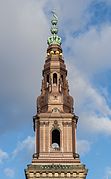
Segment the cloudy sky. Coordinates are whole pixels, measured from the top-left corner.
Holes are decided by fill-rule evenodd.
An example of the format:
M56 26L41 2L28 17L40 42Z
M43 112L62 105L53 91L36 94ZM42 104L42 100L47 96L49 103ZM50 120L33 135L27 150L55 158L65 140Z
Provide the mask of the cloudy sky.
M70 90L71 95L74 97L75 105L75 112L79 117L77 136L78 142L78 151L81 156L81 161L86 164L86 165L89 170L87 179L111 179L111 104L111 22L111 0L27 0L0 0L0 178L7 179L11 178L12 179L18 178L25 179L24 170L27 164L31 162L32 155L34 152L34 134L32 126L32 116L36 114L36 97L40 94L41 82L41 74L46 54L47 44L47 38L50 34L50 26L51 10L56 10L59 18L59 34L62 38L62 46L64 54L64 58L67 65Z

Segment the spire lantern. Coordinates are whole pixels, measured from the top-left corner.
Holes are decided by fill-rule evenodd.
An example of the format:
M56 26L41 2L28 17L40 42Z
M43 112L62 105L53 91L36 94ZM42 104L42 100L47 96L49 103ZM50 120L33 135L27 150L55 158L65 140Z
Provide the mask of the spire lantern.
M56 16L55 12L52 11L53 14L51 22L52 26L51 25L51 30L50 30L52 35L49 37L48 36L47 44L50 45L54 44L61 45L61 38L57 35L58 33L58 26L57 28L58 19L57 14Z

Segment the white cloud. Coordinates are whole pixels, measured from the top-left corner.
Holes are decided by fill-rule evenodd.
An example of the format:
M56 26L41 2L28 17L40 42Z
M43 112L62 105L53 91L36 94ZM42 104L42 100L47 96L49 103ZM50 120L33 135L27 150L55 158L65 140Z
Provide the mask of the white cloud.
M86 113L83 113L80 115L81 119L81 126L84 132L84 130L87 130L88 133L98 134L102 134L111 135L111 122L110 118L106 117L99 116L95 113L96 114L92 113L91 115L91 111L88 112L87 110Z
M5 1L0 1L0 87L0 117L1 119L0 124L1 128L0 133L4 133L10 130L12 131L18 129L21 125L22 127L25 120L28 121L32 114L29 114L29 119L27 116L27 111L30 113L30 111L36 110L36 105L35 103L37 95L40 94L41 76L41 70L44 62L46 51L47 44L46 43L49 31L48 23L50 22L47 18L44 11L44 7L47 0L38 1L32 0L33 1L27 0L12 0L8 1L4 0ZM6 125L8 119L8 125ZM7 113L4 112L6 109ZM6 117L9 116L9 118Z
M6 159L8 159L8 153L7 153L0 149L0 163L1 163Z
M1 64L0 69L0 80L2 84L1 88L1 92L7 89L11 94L19 93L23 94L23 91L26 91L26 87L30 91L28 95L30 96L32 89L32 84L36 83L36 82L38 78L36 77L41 75L40 67L42 64L44 60L44 56L46 49L46 43L48 32L48 22L43 9L46 2L47 1L25 1L11 0L11 2L7 4L7 1L0 2L0 17L2 17L1 25L0 42L0 52L1 56L0 60ZM38 75L37 71L39 71Z
M8 177L13 178L15 173L13 169L9 168L5 168L4 171L5 175Z
M101 133L104 134L111 135L111 122L110 118L111 114L111 110L105 98L101 93L101 92L97 90L94 86L92 86L87 77L80 72L75 66L69 66L69 68L71 75L70 79L71 81L71 90L73 93L74 98L75 96L75 112L77 112L78 113L80 118L79 123L80 121L80 126L82 129L82 131L86 131L90 133L90 132L94 134L96 133L97 134Z
M105 88L106 88L106 86L102 87L101 85L99 89L94 85L96 84L92 84L90 79L95 73L101 76L101 72L111 69L110 50L111 29L111 25L107 23L99 29L93 26L89 27L90 28L85 31L81 31L85 27L84 24L82 24L84 27L80 28L80 29L81 33L76 37L74 38L70 32L69 28L65 35L66 35L65 48L70 47L70 56L68 56L68 62L69 70L68 68L69 76L69 84L71 88L70 88L75 101L74 105L75 109L75 114L76 112L79 116L80 128L81 130L78 131L93 133L91 134L102 134L111 135L111 109L110 104L108 104L107 99L110 99L110 94L107 93L107 96L104 96L103 91L100 91L100 89ZM85 19L85 23L87 24L87 19Z
M79 35L77 38L69 37L70 39L72 49L71 49L73 54L74 62L81 70L82 71L87 74L93 74L111 68L110 51L110 47L111 31L111 27L108 23L107 25L102 26L102 29L98 30L93 27L88 31L87 31L84 33Z
M106 167L105 171L105 175L104 179L110 179L111 175L111 167L109 166L107 167Z
M91 84L87 77L87 76L84 75L84 73L80 72L76 67L72 65L72 66L69 65L71 87L71 91L73 91L73 96L75 96L77 101L76 102L76 103L81 110L85 108L86 109L89 111L90 110L97 111L104 116L106 116L111 115L111 110L105 98L98 89L97 89L93 86Z
M108 176L111 176L111 167L107 167L107 172Z
M90 150L90 146L91 148L90 144L91 145L89 141L85 140L77 140L77 153L81 154L79 155L84 155L88 153Z
M34 137L29 136L21 142L18 142L16 149L13 151L12 156L15 157L18 155L20 155L20 153L25 152L25 156L27 153L31 156L34 152L34 144L35 140L34 142Z

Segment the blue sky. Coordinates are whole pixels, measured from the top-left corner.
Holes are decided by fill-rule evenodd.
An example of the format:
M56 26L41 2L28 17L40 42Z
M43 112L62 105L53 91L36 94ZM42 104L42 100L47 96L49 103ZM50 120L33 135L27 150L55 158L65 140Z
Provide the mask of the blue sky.
M63 40L62 46L65 60L68 70L68 75L70 91L71 95L74 97L75 105L75 112L79 117L77 136L78 151L81 157L81 161L86 164L86 165L89 170L87 179L111 179L111 159L110 155L111 147L111 69L111 52L110 48L111 36L111 0L67 0L69 1L59 0L0 0L0 178L7 179L11 178L12 179L18 178L25 179L24 170L27 164L31 162L32 156L34 152L34 134L32 126L32 116L36 114L36 99L40 92L42 75L42 70L46 54L47 44L47 39L50 34L50 26L51 10L55 9L59 18L59 34Z

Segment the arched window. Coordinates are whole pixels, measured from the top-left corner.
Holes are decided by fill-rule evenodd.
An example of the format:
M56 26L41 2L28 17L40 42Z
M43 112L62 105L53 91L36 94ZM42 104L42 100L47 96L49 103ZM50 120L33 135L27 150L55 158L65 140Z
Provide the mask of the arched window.
M57 74L55 72L53 75L53 84L57 84Z
M54 129L52 132L52 148L57 149L61 148L60 147L60 131L58 129Z

